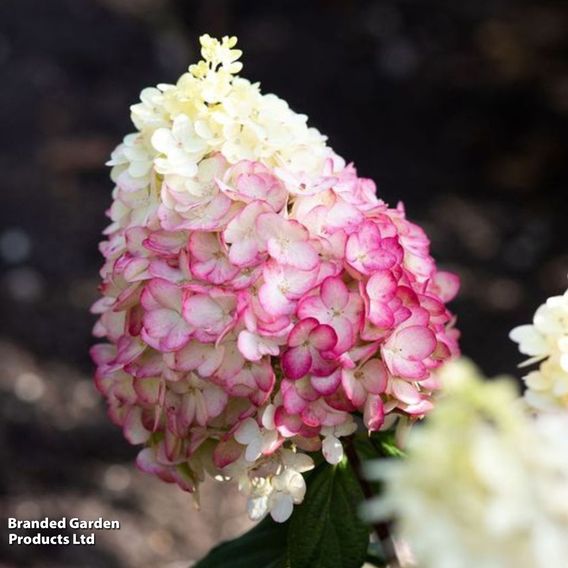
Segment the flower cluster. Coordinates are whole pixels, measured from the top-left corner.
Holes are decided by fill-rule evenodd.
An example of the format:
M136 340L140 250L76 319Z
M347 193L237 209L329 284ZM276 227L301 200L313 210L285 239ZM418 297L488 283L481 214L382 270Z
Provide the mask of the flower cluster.
M528 373L524 378L527 388L525 392L525 399L530 406L537 410L545 411L564 410L568 409L568 290L563 295L549 298L546 303L540 306L535 313L532 325L521 325L512 330L510 335L511 339L519 344L519 349L521 353L530 357L522 366L529 365L540 362L539 368Z
M568 467L568 415L559 413L532 417L524 412L512 380L499 379L485 382L472 364L457 366L451 362L444 372L450 380L446 385L446 393L422 428L414 430L409 439L407 459L392 463L376 462L369 469L370 476L385 481L385 495L367 506L366 514L374 519L396 515L398 535L409 544L419 566L426 568L563 568L568 556Z
M277 521L285 520L306 492L302 473L314 465L309 454L320 450L330 463L338 463L344 454L340 438L354 433L360 415L366 428L373 431L392 423L397 416L420 418L432 407L431 394L439 386L431 371L457 351L453 319L445 305L458 291L457 277L436 270L424 231L406 219L402 204L393 209L377 198L375 184L358 174L326 145L325 138L276 96L260 92L259 86L235 75L241 67L235 38L201 38L203 60L173 84L142 90L141 103L132 106L132 119L138 131L127 136L111 157L114 190L107 239L103 244L102 297L93 308L100 316L94 334L108 341L91 350L97 366L96 384L107 400L111 416L131 443L145 445L138 458L140 468L193 492L205 475L236 480L248 496L251 518L259 518L270 512Z

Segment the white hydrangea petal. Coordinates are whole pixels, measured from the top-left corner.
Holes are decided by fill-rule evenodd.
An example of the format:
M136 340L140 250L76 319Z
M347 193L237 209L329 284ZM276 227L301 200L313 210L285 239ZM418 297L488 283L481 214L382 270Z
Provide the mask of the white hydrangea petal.
M287 489L288 493L292 496L294 503L299 504L303 501L307 490L306 483L304 478L299 472L294 472L294 475L291 475L287 483Z
M245 454L245 459L249 462L254 462L261 456L263 447L263 440L259 433L258 437L257 437L250 441L246 449Z
M274 404L270 404L266 406L262 415L262 420L261 420L263 427L269 430L274 430L275 428L274 417L276 408Z
M267 514L268 510L268 496L260 496L262 497L249 498L247 502L247 511L250 519L254 521L259 521Z
M352 420L347 420L343 423L335 427L335 435L338 437L345 437L349 436L354 433L357 429L357 424Z
M533 325L524 325L514 328L509 335L511 339L519 344L519 351L524 354L530 356L536 356L547 352L548 346L545 339L537 330Z
M288 520L291 515L293 511L293 500L290 495L278 492L273 498L274 502L269 513L275 522L282 523Z
M550 389L551 383L550 378L544 375L538 371L533 371L524 377L525 382L530 389L538 390L543 391Z
M262 434L262 453L275 445L278 440L279 435L276 429L272 430L265 430Z
M252 418L246 418L241 424L234 434L235 440L241 444L246 445L252 442L252 441L260 436L260 429L256 421Z
M176 141L172 133L169 129L165 128L160 128L155 131L152 136L151 141L152 146L159 152L166 154L170 149L176 145Z
M328 436L323 439L322 445L322 452L327 462L334 465L340 462L343 457L343 447L340 441L334 436Z

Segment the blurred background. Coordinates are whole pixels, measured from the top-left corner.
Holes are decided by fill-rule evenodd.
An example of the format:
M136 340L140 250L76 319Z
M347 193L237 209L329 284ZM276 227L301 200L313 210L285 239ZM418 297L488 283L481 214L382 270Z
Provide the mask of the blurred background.
M459 317L463 350L489 374L514 373L520 357L506 335L513 326L527 321L542 300L567 288L568 248L565 243L568 139L568 3L533 0L424 1L420 0L335 1L107 0L0 0L0 265L0 524L0 567L185 567L219 539L231 536L247 528L235 491L207 486L202 497L202 513L195 512L190 496L134 470L135 451L109 421L91 382L92 367L88 356L93 319L87 310L95 298L101 259L97 249L112 188L104 162L123 135L131 131L128 109L144 86L173 81L196 59L200 33L238 35L244 54L244 75L287 100L295 110L307 113L337 152L356 163L360 174L377 180L380 196L391 204L404 200L409 217L427 228L438 263L461 274L464 288L452 307ZM96 547L8 547L5 517L38 518L47 515L117 518L123 524L120 532L98 532Z

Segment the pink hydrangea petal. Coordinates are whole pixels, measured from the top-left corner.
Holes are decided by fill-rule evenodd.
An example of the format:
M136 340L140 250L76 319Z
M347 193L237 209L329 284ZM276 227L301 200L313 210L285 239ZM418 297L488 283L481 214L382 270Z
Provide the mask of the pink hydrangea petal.
M275 382L275 375L272 367L268 359L266 359L261 362L251 366L251 372L258 388L265 393L271 392Z
M143 319L144 311L141 305L137 305L128 311L126 319L126 324L128 332L133 336L139 336L143 325Z
M283 390L283 401L286 411L292 414L297 414L303 411L306 407L308 403L303 397L301 397L295 388L290 388L284 392Z
M249 397L256 389L256 381L249 367L243 367L239 372L227 378L224 383L224 386L232 396L243 397Z
M290 266L282 267L282 280L286 284L288 289L287 296L291 298L298 299L315 285L317 278L317 271L300 270Z
M213 284L221 284L234 277L238 271L238 267L232 265L226 255L226 251L222 248L217 236L211 233L201 233L192 233L189 242L189 249L191 253L191 270L194 275Z
M161 465L157 463L155 453L152 448L145 448L139 452L136 459L136 466L142 471L146 473L156 475L165 482L173 482L170 476L165 474L165 468Z
M431 358L438 360L444 360L449 358L452 354L450 347L442 341L438 341L436 347L435 351L432 353Z
M129 261L124 268L123 276L126 280L130 282L134 282L140 280L145 280L149 278L150 274L148 268L150 265L150 260L146 258L134 258Z
M174 426L165 430L163 440L157 448L157 459L161 462L168 462L173 464L180 461L182 458L182 454L184 447L183 441L180 436L177 435L176 430L176 426Z
M420 306L425 309L429 312L431 321L445 321L445 317L446 310L444 304L439 300L431 296L427 295L420 295Z
M334 353L340 354L348 350L353 346L354 340L354 331L351 323L346 317L335 317L330 323L337 335L338 339L337 343L334 349Z
M403 410L407 413L413 416L421 416L431 411L434 407L433 403L430 400L424 399L415 404L411 404L403 405Z
M186 233L181 232L158 231L149 234L147 238L143 242L143 246L147 249L157 254L166 255L176 255L186 243L187 239Z
M223 329L228 322L227 316L218 302L206 295L202 294L197 294L185 299L183 307L183 315L185 320L200 331L207 334L216 335L220 334Z
M294 303L285 296L279 287L277 282L269 281L263 284L259 291L258 297L263 308L271 315L277 317L291 314L294 310Z
M326 414L324 410L314 405L310 405L303 410L301 415L301 419L307 426L316 428L321 426L326 416Z
M417 404L422 398L418 390L414 384L394 377L391 381L390 387L394 396L402 402L409 404Z
M373 250L377 249L380 245L381 241L381 237L379 229L377 225L371 221L366 221L360 228L357 234L358 241L361 247L366 250Z
M393 374L397 375L404 379L417 380L425 378L428 374L428 370L427 369L422 361L413 361L399 357L394 359L393 364Z
M148 292L156 303L152 306L148 305L143 305L147 309L153 309L157 304L162 307L181 312L182 293L178 286L162 279L154 278L148 282L145 292Z
M397 286L397 282L391 271L380 271L371 275L366 285L366 290L370 299L384 302L388 302L395 294Z
M223 361L215 373L215 376L224 382L229 380L237 374L242 368L245 362L244 358L239 351L235 342L230 343L225 343L224 348Z
M287 197L287 193L281 182L262 164L248 161L242 161L235 165L232 172L227 173L230 178L232 174L236 176L236 191L232 191L231 188L227 188L230 194L245 201L251 201L257 199L261 199L267 201L276 210L281 209ZM249 166L244 169L239 166L243 162L247 162Z
M388 329L394 327L395 319L394 314L387 304L371 300L369 304L368 317L371 322L376 326L381 328Z
M186 394L182 399L182 403L178 412L178 429L179 435L187 435L189 429L193 422L195 422L201 426L205 426L208 419L206 408L203 398L203 392L197 391L192 394Z
M144 426L142 420L142 409L139 407L132 407L128 412L123 427L125 437L130 443L135 445L145 443L149 438L151 434Z
M270 393L259 389L254 389L248 396L251 403L257 407L262 407L268 400Z
M377 431L383 426L385 411L383 402L380 396L376 395L371 395L366 400L364 409L363 420L365 425L369 431Z
M395 253L382 249L372 251L372 254L363 262L367 273L376 270L383 271L392 268L395 264L397 259Z
M302 319L314 318L318 321L327 321L327 308L320 297L315 295L302 298L298 304L297 313L298 317Z
M433 285L436 292L443 302L449 302L455 298L459 290L460 284L460 278L455 274L444 271L438 271L433 278Z
M328 351L333 349L337 343L338 338L336 332L331 326L323 324L316 327L309 335L309 344L319 351Z
M235 277L239 271L238 267L231 265L227 258L214 258L204 262L195 262L192 264L191 271L195 277L215 285L219 285L225 283Z
M97 344L91 347L90 354L95 364L100 365L106 364L111 362L115 358L116 354L116 346L108 344L104 344Z
M404 328L396 333L395 345L401 357L412 360L421 360L432 354L436 347L436 339L434 334L429 328L421 326L410 326Z
M189 371L198 370L199 374L204 377L209 377L218 369L223 359L224 351L223 347L217 348L209 344L205 344L197 341L190 341L185 347L175 353L175 368L181 371Z
M275 342L268 338L263 337L247 330L244 330L239 333L238 340L238 347L243 356L250 361L258 361L266 355L277 356L279 353L279 347Z
M145 405L154 405L161 401L164 388L163 380L160 378L155 377L151 378L144 378L138 379L133 382L134 389L140 402Z
M180 266L173 266L167 259L161 258L155 258L150 261L149 272L152 277L161 279L177 285L187 278L188 273Z
M164 371L164 359L169 356L173 357L175 354L164 354L151 350L147 350L134 361L127 365L124 370L135 377L142 378L146 378L159 376Z
M278 407L276 410L274 419L276 427L279 433L286 438L294 436L299 433L303 425L300 417L292 414L288 414L283 407Z
M355 363L360 361L364 362L377 352L379 345L379 341L374 343L365 344L352 348L348 353L344 354L341 358L342 365L346 368L353 368L356 366Z
M344 369L341 374L342 385L345 393L351 402L357 407L362 406L366 399L367 393L361 381L356 378L354 370L348 370Z
M208 203L192 210L184 214L183 219L175 228L180 229L197 230L195 231L215 230L221 228L223 219L229 211L233 202L225 194L219 194Z
M174 351L184 346L189 340L192 334L191 328L188 325L178 313L168 309L160 309L147 312L144 316L144 330L151 338L156 339L159 343L159 348L169 351Z
M386 390L388 379L388 374L384 364L379 359L371 359L361 368L362 376L361 381L368 392L375 394L380 394Z
M291 347L295 347L307 342L309 337L311 342L310 334L318 325L318 321L314 318L306 318L299 321L289 334L288 339L288 345Z
M230 261L235 265L243 267L253 265L257 263L259 254L259 248L257 240L244 238L232 244L229 253Z
M143 306L143 299L140 295L140 284L137 282L134 283L121 292L116 299L116 301L112 307L113 311L126 310L135 307L139 297L141 299ZM146 295L146 300L156 308L162 307L151 294L147 286L143 291L142 296ZM154 309L153 307L148 309Z
M211 259L217 253L221 250L220 248L218 239L215 234L203 232L193 232L189 239L189 249L192 256L195 260L204 261Z
M347 304L349 300L349 291L340 277L328 277L323 282L321 286L321 298L324 305L328 308L333 308L337 310L343 309Z
M358 239L357 234L352 234L348 239L346 243L345 250L345 258L348 263L355 268L361 265L361 259L366 256L366 251L362 250Z
M327 376L311 376L311 383L314 389L323 396L327 396L335 393L342 381L341 372L339 368Z
M220 415L225 408L228 402L228 394L219 388L212 385L208 388L203 389L203 397L206 408L208 418L214 418Z
M351 232L356 227L360 225L364 218L362 212L356 207L341 200L338 200L335 205L331 207L327 213L326 218L326 228L331 232L341 229L345 229Z
M261 270L259 266L255 267L245 267L240 270L232 279L229 284L234 290L238 291L251 288L261 276Z
M279 263L293 266L302 270L311 270L317 267L319 260L318 254L310 244L306 242L296 242L284 245L278 239L269 239L267 243L267 249L270 255Z
M221 469L234 462L243 454L243 446L238 443L234 438L228 438L227 440L223 440L218 443L213 453L213 462L215 466Z
M265 202L255 201L248 205L230 221L223 233L223 238L225 242L231 244L229 253L229 257L232 263L239 266L250 266L257 262L259 253L264 249L264 243L258 237L256 233L256 218L261 214L269 209Z
M308 347L298 346L287 350L282 356L281 363L284 374L289 378L293 380L300 379L308 373L312 364L312 358L310 350Z
M116 355L114 361L117 365L125 366L141 355L146 349L145 343L133 337L123 336L118 340L117 344Z
M326 352L322 353L327 357L333 357L331 358L324 358L320 352L313 348L311 349L312 359L312 364L310 373L318 377L324 377L329 375L338 367L339 363L332 352Z
M284 392L286 384L291 384L292 388L306 401L314 401L321 397L319 395L314 389L308 376L295 382L284 380L281 387Z

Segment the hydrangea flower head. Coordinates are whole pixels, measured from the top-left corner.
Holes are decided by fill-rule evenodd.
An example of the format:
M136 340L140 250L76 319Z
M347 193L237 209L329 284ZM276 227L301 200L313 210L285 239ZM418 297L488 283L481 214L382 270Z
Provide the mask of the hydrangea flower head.
M534 312L533 324L522 325L513 329L510 334L511 339L519 344L519 351L530 358L520 366L525 366L539 363L539 368L530 372L523 378L527 387L524 397L529 406L539 411L555 411L568 409L568 290L563 295L551 297Z
M385 427L401 416L419 419L431 406L432 392L438 387L431 372L457 351L457 333L445 304L458 292L457 276L436 270L425 232L406 219L403 205L392 208L377 197L373 181L363 178L325 143L327 139L275 95L262 93L258 85L236 75L241 69L235 38L201 37L202 59L174 84L142 90L140 102L131 108L135 129L112 154L113 202L103 244L102 296L92 309L99 316L94 334L107 342L93 347L97 386L108 402L110 415L131 443L144 445L137 462L140 468L193 493L206 475L235 480L250 499L249 511L255 519L269 513L282 522L306 492L301 473L314 465L310 454L321 451L330 464L340 462L343 452L341 437L351 435L359 425L373 431Z
M418 566L426 568L560 568L565 566L568 553L568 449L568 414L558 413L534 417L525 412L520 402L512 379L498 378L491 381L483 380L475 366L468 362L458 364L450 362L442 374L448 379L446 393L422 427L415 429L409 437L407 459L388 462L375 462L369 469L370 476L385 481L385 494L375 502L368 502L366 512L370 518L396 517L398 535L409 545Z

